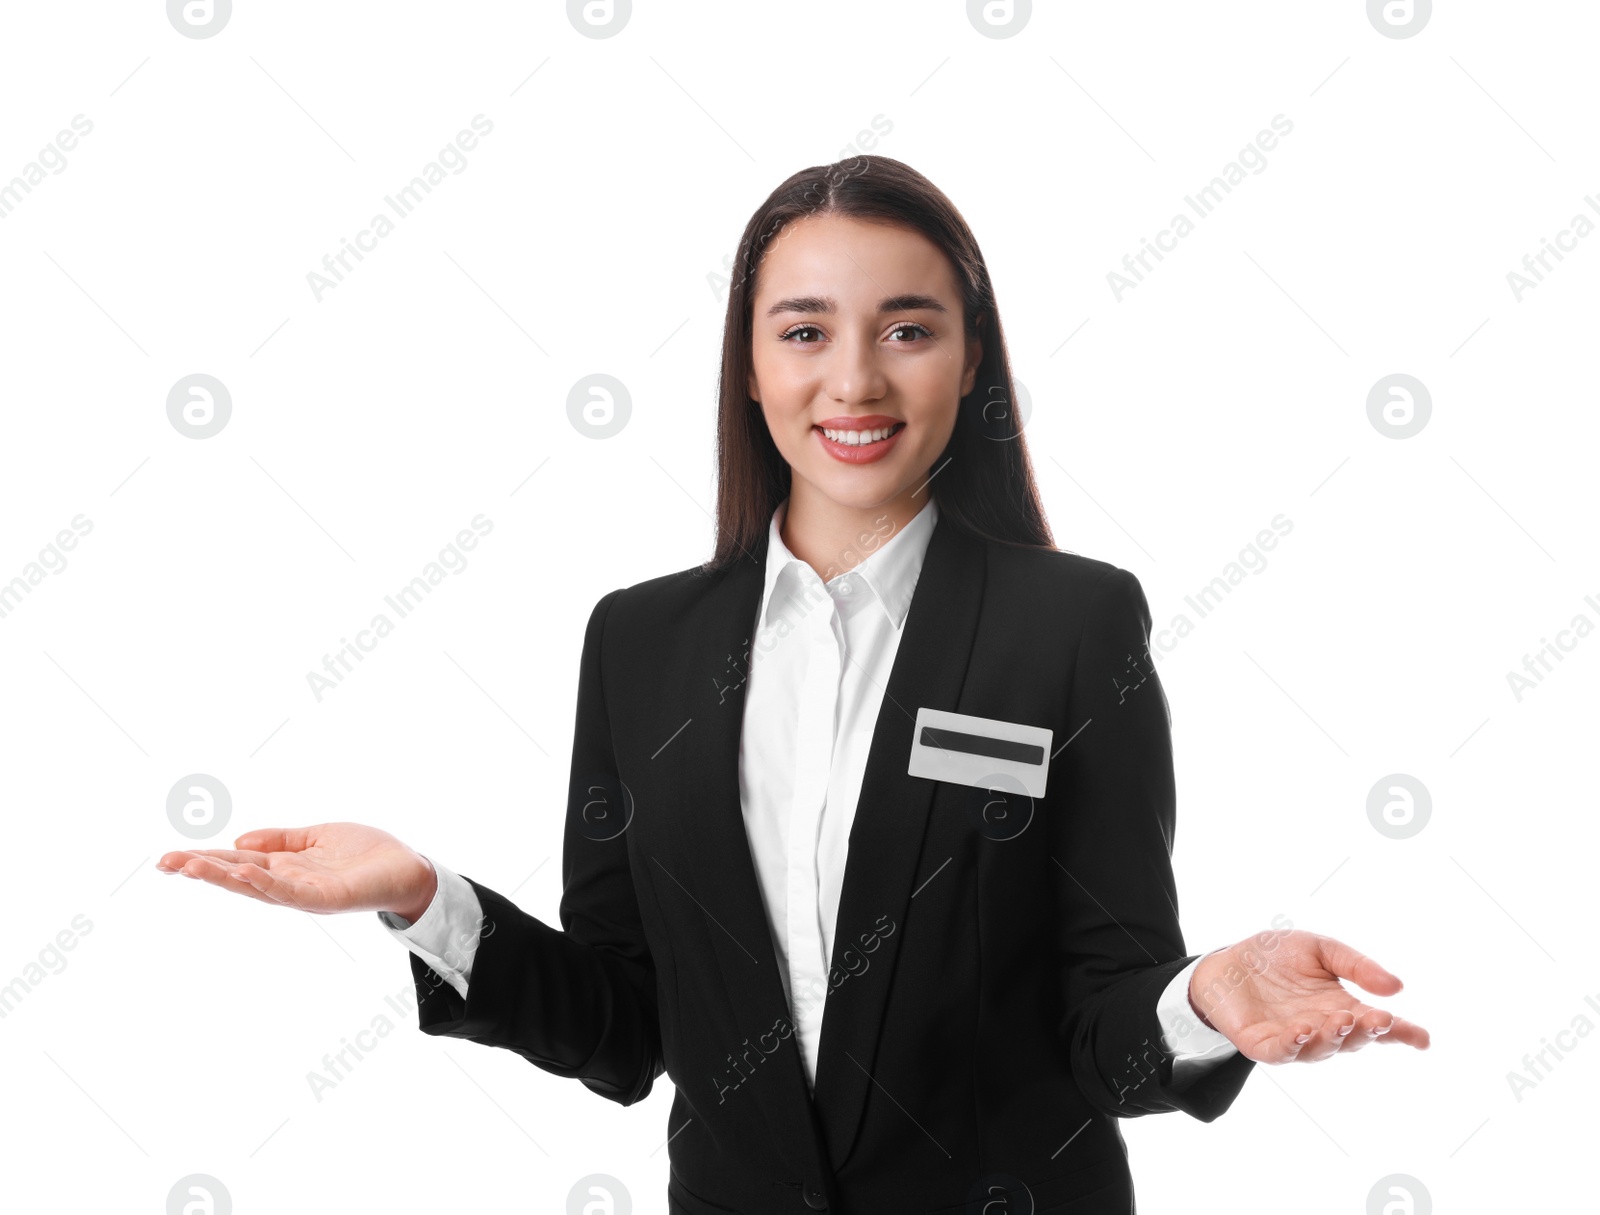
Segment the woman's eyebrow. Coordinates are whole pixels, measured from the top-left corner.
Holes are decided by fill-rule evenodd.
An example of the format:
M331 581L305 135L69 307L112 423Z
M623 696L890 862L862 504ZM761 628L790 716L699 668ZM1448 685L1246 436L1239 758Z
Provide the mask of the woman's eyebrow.
M765 312L768 317L787 312L832 314L838 309L833 297L801 296L779 299ZM879 302L878 311L884 313L923 310L947 312L945 305L936 297L914 293L907 293L884 298Z

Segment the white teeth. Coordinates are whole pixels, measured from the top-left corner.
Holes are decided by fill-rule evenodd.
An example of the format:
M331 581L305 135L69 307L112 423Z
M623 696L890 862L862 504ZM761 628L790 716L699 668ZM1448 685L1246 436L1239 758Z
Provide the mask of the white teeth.
M895 426L869 430L840 430L821 428L825 436L833 441L848 445L860 445L880 440L894 432Z

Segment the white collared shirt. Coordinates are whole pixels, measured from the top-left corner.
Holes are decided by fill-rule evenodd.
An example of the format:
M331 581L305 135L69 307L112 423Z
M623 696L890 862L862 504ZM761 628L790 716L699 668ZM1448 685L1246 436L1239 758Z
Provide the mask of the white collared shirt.
M809 1080L814 1084L835 928L850 835L876 722L928 544L938 519L937 501L931 499L897 532L888 518L823 567L851 567L826 579L790 551L780 536L789 500L779 504L770 521L762 600L752 635L739 764L742 809L785 990Z
M826 567L843 569L826 580L788 549L780 535L789 500L779 504L770 521L762 597L753 627L739 755L740 805L808 1083L814 1088L836 921L850 834L876 721L929 542L940 517L933 498L897 533L890 522L864 533L853 551L841 553ZM472 886L453 871L433 861L439 880L434 900L415 924L378 912L390 934L420 956L465 999L482 911ZM1195 1021L1186 996L1197 958L1166 986L1156 1008L1178 1078L1235 1053L1227 1037Z

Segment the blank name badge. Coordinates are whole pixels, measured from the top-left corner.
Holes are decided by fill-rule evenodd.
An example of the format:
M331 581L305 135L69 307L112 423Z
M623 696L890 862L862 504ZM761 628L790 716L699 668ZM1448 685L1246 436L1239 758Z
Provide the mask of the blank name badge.
M920 707L917 715L908 775L984 788L1007 788L1007 781L994 782L996 776L1015 778L1028 796L1036 798L1044 796L1053 732L1049 729L1001 720Z

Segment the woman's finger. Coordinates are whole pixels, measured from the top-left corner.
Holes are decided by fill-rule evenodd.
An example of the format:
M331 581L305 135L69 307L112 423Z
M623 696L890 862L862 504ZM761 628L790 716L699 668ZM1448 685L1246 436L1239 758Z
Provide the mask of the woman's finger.
M324 892L318 888L314 877L295 878L283 876L256 865L245 864L229 866L231 879L237 884L245 884L269 901L312 914L330 914L331 910Z
M1394 995L1403 989L1402 981L1374 960L1342 942L1326 936L1318 936L1318 947L1322 965L1338 978L1351 980L1367 991L1386 996Z
M264 828L252 830L237 837L235 841L236 849L264 852L300 852L314 845L318 828L314 826L290 828Z
M1250 1056L1261 1062L1280 1064L1296 1061L1301 1051L1310 1040L1315 1028L1310 1021L1303 1021L1281 1026L1275 1036L1260 1043L1261 1053Z
M227 849L191 849L189 850L178 850L164 854L157 862L157 867L166 870L176 870L188 859L196 856L207 857L230 863L249 863L265 867L269 861L265 852L246 851Z
M1340 1052L1346 1037L1354 1023L1354 1015L1348 1010L1336 1010L1325 1015L1317 1028L1302 1046L1296 1058L1298 1062L1318 1062Z
M269 903L277 902L259 891L250 883L241 881L231 876L230 868L222 862L208 857L199 857L190 859L171 871L183 875Z
M1351 1032L1346 1035L1344 1043L1341 1048L1341 1053L1348 1053L1362 1049L1390 1031L1394 1020L1393 1015L1382 1009L1365 1008L1357 1015Z
M1400 1018L1395 1018L1388 1033L1376 1040L1386 1044L1401 1044L1424 1050L1428 1049L1431 1040L1428 1031L1419 1024Z
M253 864L232 864L214 857L201 855L189 859L182 868L174 871L204 880L211 884L243 894L269 904L288 907L312 914L328 914L328 910L318 892L305 884L287 880Z
M272 874L264 868L253 864L229 866L229 877L237 884L245 885L262 900L317 914L317 910L303 905L292 884Z

